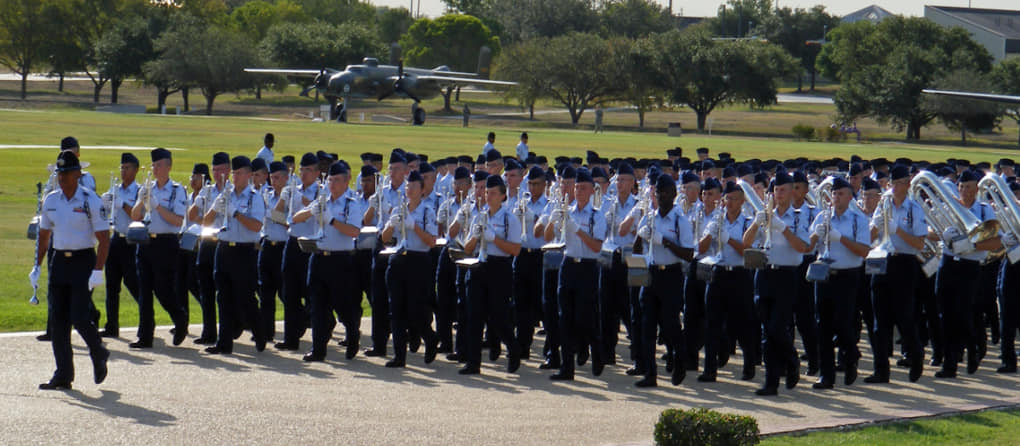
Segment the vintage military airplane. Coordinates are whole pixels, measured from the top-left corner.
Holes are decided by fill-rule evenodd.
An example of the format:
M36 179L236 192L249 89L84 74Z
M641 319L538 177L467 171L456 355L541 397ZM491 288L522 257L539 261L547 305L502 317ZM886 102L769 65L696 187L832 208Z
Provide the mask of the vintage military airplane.
M327 68L319 70L310 69L280 69L246 68L245 72L276 74L301 77L314 77L314 82L300 93L304 96L315 89L331 102L331 119L346 121L346 110L351 98L375 98L380 101L390 97L408 98L414 100L412 107L413 124L420 125L424 123L426 116L425 110L416 105L422 100L435 97L445 88L466 85L476 85L505 87L517 84L513 82L490 80L477 78L478 74L451 71L446 65L431 69L404 67L402 60L396 65L380 65L378 59L366 56L360 64L347 66L343 71Z
M928 94L953 97L965 99L971 99L1013 104L1020 104L1020 96L1016 96L984 93L959 91L937 90L925 89L921 92Z

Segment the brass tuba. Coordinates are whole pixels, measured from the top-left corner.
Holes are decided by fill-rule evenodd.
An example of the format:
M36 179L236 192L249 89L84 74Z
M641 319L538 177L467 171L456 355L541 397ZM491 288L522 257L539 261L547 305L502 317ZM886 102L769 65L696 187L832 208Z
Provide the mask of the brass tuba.
M1011 234L1015 240L1020 236L1020 208L1017 204L1013 194L1001 176L993 173L988 173L978 183L979 193L987 195L995 210L997 218L1002 230ZM995 257L1007 256L1011 264L1016 263L1020 258L1020 244L1012 247L1006 247L998 252L991 253Z
M923 207L928 223L941 235L949 228L956 228L964 235L955 240L944 240L947 244L966 240L971 245L966 249L961 249L961 254L974 251L973 245L997 236L1000 222L993 220L982 222L960 203L955 197L932 172L922 171L915 176L910 185L910 196Z

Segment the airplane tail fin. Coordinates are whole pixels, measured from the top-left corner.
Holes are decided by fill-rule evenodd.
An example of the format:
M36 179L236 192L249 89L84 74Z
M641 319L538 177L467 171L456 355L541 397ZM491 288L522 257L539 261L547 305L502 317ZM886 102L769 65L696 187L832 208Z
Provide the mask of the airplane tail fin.
M477 74L480 79L490 79L490 69L492 57L492 50L487 46L482 46L479 51Z
M399 43L393 41L389 48L389 65L397 65L401 60L401 55L402 49Z

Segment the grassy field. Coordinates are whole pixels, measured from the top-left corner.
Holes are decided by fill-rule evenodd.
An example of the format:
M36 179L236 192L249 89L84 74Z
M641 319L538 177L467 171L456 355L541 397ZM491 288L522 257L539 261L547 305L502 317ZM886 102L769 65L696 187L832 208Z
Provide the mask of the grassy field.
M45 165L53 162L60 138L74 134L84 146L161 146L175 149L174 179L184 180L195 162L209 162L214 151L254 156L266 131L277 134L277 153L299 155L307 151L326 150L358 165L357 154L366 151L387 152L395 146L434 157L479 153L489 126L466 129L451 125L412 126L391 124L344 125L303 120L229 116L190 116L118 115L64 108L56 110L0 111L0 145L48 145L48 149L9 148L0 150L5 174L0 179L0 243L4 254L0 260L0 332L43 328L45 319L45 305L31 307L26 304L31 292L25 277L30 269L33 243L25 237L25 227L35 210L35 184L46 179ZM801 156L820 158L858 154L866 158L881 156L936 160L963 156L973 160L992 161L1017 154L1009 148L964 148L948 145L927 145L892 143L839 143L795 142L789 139L718 136L685 136L673 139L661 133L611 132L595 135L587 131L555 128L537 129L518 126L491 127L497 134L497 147L510 151L521 129L529 130L532 150L545 155L581 155L585 149L597 150L604 157L664 157L664 150L680 145L690 151L699 146L710 147L714 153L728 151L738 158L783 158ZM122 150L84 149L82 158L93 164L88 170L97 177L99 192L105 192ZM137 318L136 306L129 303L122 306L122 323L129 327ZM783 112L759 112L764 126ZM146 150L135 150L141 159L146 159ZM157 311L160 323L169 322Z
M762 446L795 446L840 445L844 446L857 445L880 446L939 445L980 445L984 446L1015 445L1020 437L1020 408L1006 411L988 411L949 417L900 422L843 431L825 431L799 435L780 435L767 438L762 441Z

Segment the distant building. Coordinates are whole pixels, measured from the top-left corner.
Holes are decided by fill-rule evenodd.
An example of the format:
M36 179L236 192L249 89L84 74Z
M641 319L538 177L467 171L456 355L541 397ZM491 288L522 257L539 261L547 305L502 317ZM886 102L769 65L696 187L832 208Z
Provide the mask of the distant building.
M924 17L946 27L959 26L969 31L973 38L987 48L997 62L1003 59L1013 57L1020 57L1020 11L937 6L926 5L924 9Z
M886 18L895 15L887 10L876 5L869 6L844 16L841 20L842 23L854 23L860 21L868 21L874 24L877 24Z

